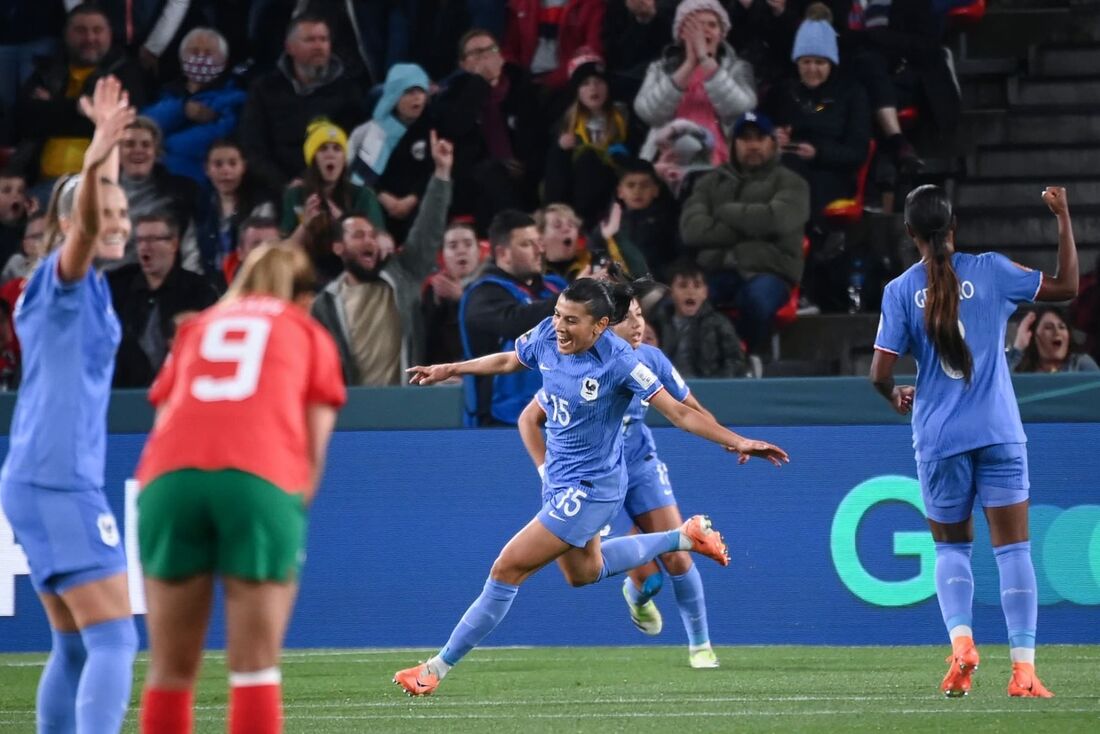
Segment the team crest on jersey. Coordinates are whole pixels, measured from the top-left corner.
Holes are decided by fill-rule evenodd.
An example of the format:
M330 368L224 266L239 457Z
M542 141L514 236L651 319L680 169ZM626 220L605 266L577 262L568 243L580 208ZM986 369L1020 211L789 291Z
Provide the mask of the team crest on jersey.
M582 379L580 395L585 401L593 401L598 397L599 391L599 382L593 377L586 377Z
M113 515L109 513L101 513L97 519L97 524L102 542L108 546L115 547L119 544L120 538L116 521Z

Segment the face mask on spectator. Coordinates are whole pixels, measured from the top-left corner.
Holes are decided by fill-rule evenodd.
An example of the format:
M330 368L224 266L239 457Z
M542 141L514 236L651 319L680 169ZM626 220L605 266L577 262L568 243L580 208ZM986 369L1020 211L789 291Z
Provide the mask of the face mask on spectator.
M182 71L188 78L196 83L203 84L209 83L218 77L225 70L225 62L209 54L193 54L183 58L181 62Z

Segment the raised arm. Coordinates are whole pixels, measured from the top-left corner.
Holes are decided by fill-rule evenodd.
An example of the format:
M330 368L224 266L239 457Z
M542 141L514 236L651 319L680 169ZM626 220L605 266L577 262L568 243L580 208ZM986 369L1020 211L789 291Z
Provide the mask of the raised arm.
M650 405L661 413L677 427L720 445L729 451L739 454L739 463L745 463L750 457L755 456L766 459L778 467L790 461L787 453L782 449L767 442L746 438L719 425L712 416L706 415L673 398L666 390L661 390L650 399Z
M69 230L62 245L58 268L60 278L68 283L78 281L86 275L93 261L101 225L100 176L104 164L109 162L125 128L134 119L135 111L128 106L128 100L118 80L110 76L97 81L92 104L96 111L97 125L91 142L85 153L80 182L77 189Z
M542 431L542 427L546 420L546 412L534 397L518 417L518 427L521 439L531 459L542 476L544 472L546 449L545 438Z
M1072 228L1065 187L1047 187L1042 194L1042 198L1057 219L1058 233L1058 245L1057 270L1053 276L1044 276L1036 297L1036 301L1064 301L1077 298L1079 285L1079 270L1078 255Z
M490 376L515 372L526 368L514 352L500 352L457 363L449 363L427 366L414 366L405 371L410 375L410 383L418 385L432 385L456 376Z

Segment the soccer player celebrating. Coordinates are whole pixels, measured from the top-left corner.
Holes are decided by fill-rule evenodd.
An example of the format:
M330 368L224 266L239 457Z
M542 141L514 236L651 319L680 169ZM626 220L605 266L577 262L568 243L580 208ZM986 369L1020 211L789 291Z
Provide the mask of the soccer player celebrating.
M953 645L949 668L940 687L948 697L965 696L980 658L972 634L973 579L970 560L973 537L972 507L977 497L984 508L1000 576L1001 600L1007 626L1013 671L1007 689L1011 697L1052 697L1037 677L1034 668L1038 594L1028 535L1028 475L1024 433L1004 354L1006 322L1020 302L1068 300L1076 296L1080 271L1064 188L1048 187L1041 196L1058 220L1058 271L1053 277L1022 267L995 253L972 255L954 252L955 223L949 201L941 188L927 185L911 191L905 202L906 226L923 259L886 286L870 377L876 388L901 415L911 411L917 466L927 518L936 548L935 585L944 621ZM920 367L916 386L895 386L893 371L898 356L912 351Z
M181 326L171 355L150 389L149 399L157 408L157 419L139 463L139 543L147 597L150 664L142 705L141 730L149 734L180 734L192 731L192 691L200 664L216 574L225 589L230 734L271 734L282 731L280 651L296 593L305 544L306 509L317 488L336 413L346 398L338 352L332 338L305 310L317 284L308 257L298 246L263 245L249 254L236 281L220 302Z
M666 553L691 550L728 565L728 548L705 516L694 516L677 529L614 539L601 544L599 532L621 509L626 488L621 421L634 395L648 402L677 426L716 443L737 454L742 463L757 455L779 466L789 459L781 448L734 433L668 395L655 373L638 359L632 347L607 328L625 317L634 292L629 285L615 285L586 278L577 280L559 296L553 315L517 341L515 350L463 362L411 368L411 383L429 385L460 375L494 375L529 369L541 371L547 414L548 456L541 511L506 544L493 566L481 594L469 608L440 652L423 664L395 673L394 681L411 695L431 694L451 668L488 635L506 615L522 582L555 559L571 586L580 586L600 581Z
M674 530L683 523L664 463L658 458L653 434L643 421L649 405L635 395L623 419L624 461L627 474L627 489L623 509L633 525L649 533ZM682 621L689 639L689 664L694 668L717 668L719 663L710 643L702 579L688 552L675 550L659 557L669 574ZM712 415L699 403L669 360L659 349L642 343L646 320L636 297L631 302L625 319L611 327L615 334L628 342L641 362L651 369L672 397L712 419ZM663 625L660 613L652 599L661 589L664 578L654 562L631 570L624 580L623 591L633 623L642 632L649 635L659 634ZM520 416L518 426L525 445L541 474L545 471L546 446L541 427L548 414L545 392L540 391ZM621 524L617 522L610 526L614 529Z
M85 113L97 123L79 177L60 181L51 202L62 241L33 271L13 316L21 344L24 371L12 423L10 446L0 477L0 503L27 556L33 582L51 626L51 653L39 681L36 709L38 731L119 732L129 701L137 637L130 610L125 558L118 528L103 491L107 408L120 328L106 279L92 267L94 262L120 259L131 230L126 197L108 169L124 128L135 118L118 80L109 76L97 81L91 102L82 102Z

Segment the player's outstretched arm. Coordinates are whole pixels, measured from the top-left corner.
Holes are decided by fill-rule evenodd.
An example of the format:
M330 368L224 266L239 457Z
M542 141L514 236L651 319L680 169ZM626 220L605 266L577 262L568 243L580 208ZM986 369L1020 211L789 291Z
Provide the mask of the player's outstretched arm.
M123 131L133 120L136 113L128 104L128 99L116 77L108 76L97 81L91 106L96 113L96 128L91 142L85 153L81 178L76 194L70 228L66 236L59 259L59 275L63 281L72 282L82 279L90 268L95 255L96 244L100 231L100 174L102 166L108 161L119 142Z
M1079 285L1079 261L1068 206L1065 187L1047 187L1042 194L1042 198L1057 219L1058 233L1058 241L1057 272L1052 276L1044 276L1039 290L1036 296L1036 301L1064 301L1077 298Z
M694 394L689 394L682 403L702 414L709 419L717 423L715 416L711 413L695 398Z
M526 368L514 352L501 352L457 363L448 363L426 366L415 366L406 370L411 384L422 385L432 385L456 376L490 376L515 372Z
M680 429L694 434L718 444L739 455L739 463L745 463L751 457L755 456L768 460L777 467L789 461L788 454L782 449L767 442L746 438L727 429L717 423L714 419L676 400L665 390L661 390L650 399L650 405L661 413Z
M870 374L871 381L875 388L893 407L900 414L905 415L911 411L915 390L914 386L896 386L893 373L898 357L897 355L880 349L876 349L873 356Z
M542 473L545 462L546 449L545 438L542 432L542 426L546 420L546 412L534 397L520 414L517 423L521 439L536 468Z

